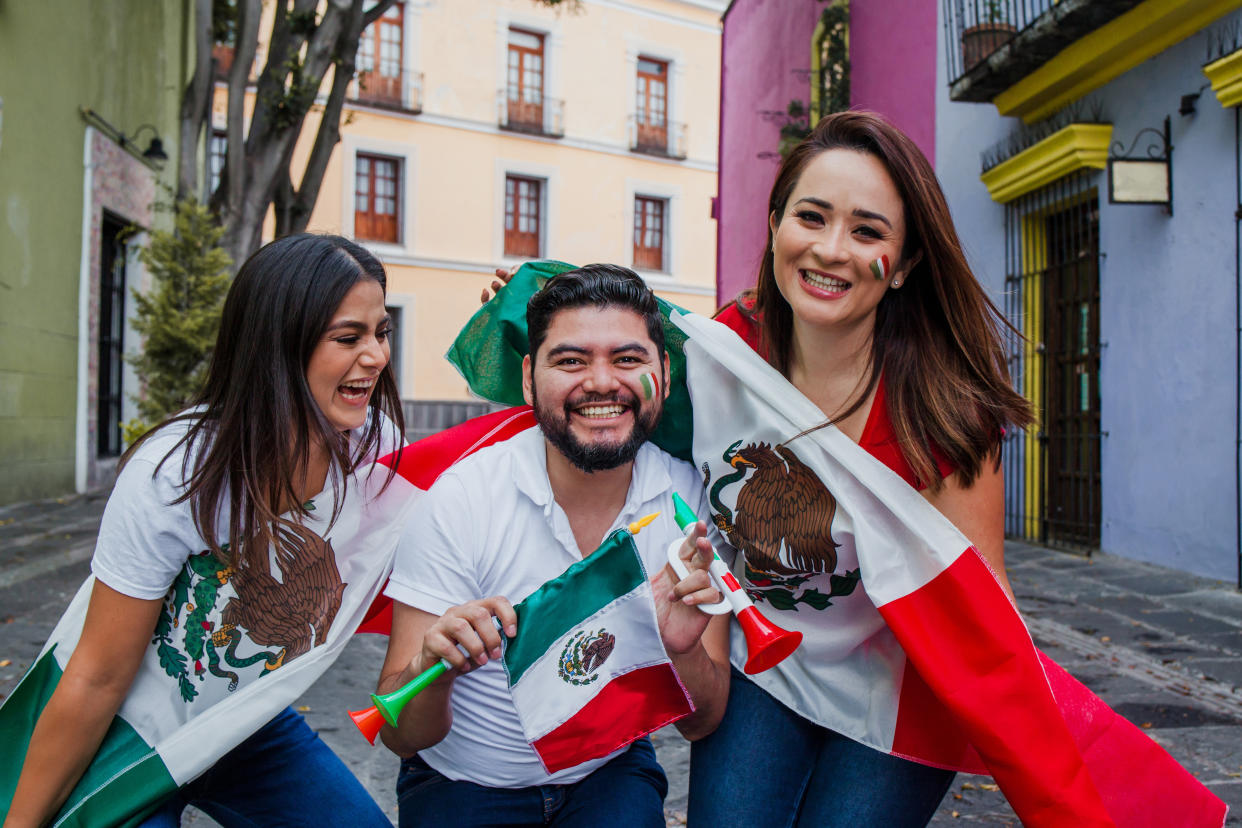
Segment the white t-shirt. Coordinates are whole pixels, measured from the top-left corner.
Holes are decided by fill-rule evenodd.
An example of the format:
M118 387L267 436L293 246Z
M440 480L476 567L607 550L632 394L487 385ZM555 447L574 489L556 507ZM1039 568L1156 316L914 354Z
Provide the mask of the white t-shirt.
M515 604L582 557L565 513L553 498L546 467L545 439L537 427L482 450L445 472L417 505L401 539L386 594L406 605L438 615L468 601L501 594ZM500 662L493 661L455 680L451 700L453 723L447 738L419 754L432 767L449 779L470 781L492 787L512 788L578 781L609 760L614 754L549 775L525 738ZM669 543L683 534L673 519L672 491L680 494L701 517L709 514L701 480L693 466L647 443L639 451L626 501L610 532L655 511L661 515L633 538L650 577L664 565Z
M91 565L95 578L117 591L133 598L154 599L164 596L190 556L206 551L207 544L194 524L191 502L172 503L186 490L185 479L193 469L183 470L186 448L183 444L159 466L190 426L187 420L165 427L141 445L120 472L105 508ZM334 485L339 486L339 471L331 470L321 493L312 498L330 515ZM395 449L395 426L385 416L378 457ZM217 521L218 541L227 541L229 510L226 487ZM365 426L351 433L351 444L355 446L365 430Z

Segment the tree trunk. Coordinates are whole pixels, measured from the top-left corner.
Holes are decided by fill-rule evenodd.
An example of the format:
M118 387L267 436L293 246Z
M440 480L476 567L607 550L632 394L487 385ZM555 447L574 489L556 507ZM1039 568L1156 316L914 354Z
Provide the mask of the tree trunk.
M194 0L194 33L195 64L193 73L183 96L180 114L180 131L178 147L178 172L176 196L178 200L194 197L198 189L197 182L199 142L209 110L210 95L214 86L212 74L212 0Z

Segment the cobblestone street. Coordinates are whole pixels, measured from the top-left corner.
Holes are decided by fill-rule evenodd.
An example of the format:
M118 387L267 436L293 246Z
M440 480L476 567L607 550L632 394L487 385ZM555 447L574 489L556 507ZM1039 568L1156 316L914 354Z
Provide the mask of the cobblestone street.
M1008 570L1018 601L1037 644L1129 720L1143 729L1232 807L1228 825L1242 825L1242 594L1229 585L1105 554L1087 558L1013 542L1007 546ZM0 508L0 695L8 695L39 649L66 604L89 570L89 558L104 500L101 493ZM383 748L371 748L346 718L344 711L364 705L375 681L386 643L381 637L357 636L331 670L297 703L309 722L349 765L395 821L397 760ZM959 775L931 824L1017 825L1016 817L990 778ZM670 727L654 736L657 750L671 782L665 811L670 825L684 824L689 748ZM215 824L201 815L187 814L186 825L207 826Z

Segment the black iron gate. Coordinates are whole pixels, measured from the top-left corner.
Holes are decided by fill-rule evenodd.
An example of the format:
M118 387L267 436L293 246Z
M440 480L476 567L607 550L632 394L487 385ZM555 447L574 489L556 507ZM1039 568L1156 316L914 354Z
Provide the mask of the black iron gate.
M1101 507L1100 440L1099 211L1093 171L1082 171L1009 204L1006 211L1006 314L1023 335L1010 338L1010 368L1018 387L1036 407L1038 422L1027 432L1010 435L1006 448L1006 528L1008 535L1094 550L1100 543Z

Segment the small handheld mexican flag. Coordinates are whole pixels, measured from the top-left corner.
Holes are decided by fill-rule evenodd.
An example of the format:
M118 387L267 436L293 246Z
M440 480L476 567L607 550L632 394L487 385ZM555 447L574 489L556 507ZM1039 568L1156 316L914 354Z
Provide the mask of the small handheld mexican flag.
M526 737L550 774L608 754L653 731L692 712L693 706L662 645L650 582L630 533L622 529L607 537L595 552L574 564L515 606L518 634L505 642L503 661L514 703Z

